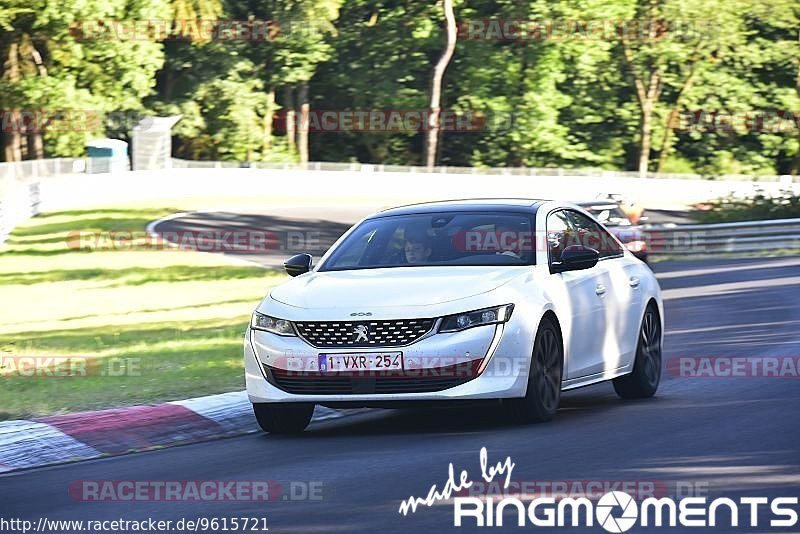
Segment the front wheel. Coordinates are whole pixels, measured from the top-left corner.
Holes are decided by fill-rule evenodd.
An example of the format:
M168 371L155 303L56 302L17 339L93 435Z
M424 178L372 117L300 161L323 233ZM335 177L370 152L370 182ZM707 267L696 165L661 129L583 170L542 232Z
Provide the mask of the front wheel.
M284 434L299 433L305 430L311 420L314 409L314 404L302 403L257 403L252 405L257 422L263 431L271 433Z
M662 360L661 339L661 325L659 317L652 304L646 310L641 324L633 369L631 373L614 379L613 384L615 391L620 397L625 399L646 398L651 397L656 393L660 381Z
M563 347L561 337L557 328L551 319L545 318L541 322L535 338L528 379L526 395L520 399L510 399L506 401L510 406L512 416L518 423L534 423L550 421L559 407L563 369Z

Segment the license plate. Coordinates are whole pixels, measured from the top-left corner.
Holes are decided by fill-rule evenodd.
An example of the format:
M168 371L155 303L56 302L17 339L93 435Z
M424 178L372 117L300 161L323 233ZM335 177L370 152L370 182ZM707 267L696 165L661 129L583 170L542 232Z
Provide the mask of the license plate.
M377 372L386 371L395 371L403 369L403 360L401 352L393 352L389 353L366 353L336 354L319 354L319 372L324 373L351 372L373 371Z

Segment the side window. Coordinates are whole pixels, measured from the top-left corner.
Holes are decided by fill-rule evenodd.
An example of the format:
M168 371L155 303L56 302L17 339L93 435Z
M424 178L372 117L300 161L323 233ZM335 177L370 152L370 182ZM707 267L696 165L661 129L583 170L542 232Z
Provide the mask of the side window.
M561 254L566 247L570 231L570 222L564 210L554 212L548 215L546 222L547 231L547 240L549 252L549 263L561 262Z
M569 215L575 230L575 242L568 244L579 244L596 250L600 252L600 258L616 257L623 254L622 249L606 230L605 230L596 222L590 218L580 213L570 210Z

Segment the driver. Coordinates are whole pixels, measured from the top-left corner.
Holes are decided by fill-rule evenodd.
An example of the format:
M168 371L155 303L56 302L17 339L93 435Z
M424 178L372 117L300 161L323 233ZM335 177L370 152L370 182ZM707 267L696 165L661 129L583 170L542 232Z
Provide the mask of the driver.
M430 237L425 233L407 233L404 249L406 261L410 264L420 264L426 262L430 257L432 250Z

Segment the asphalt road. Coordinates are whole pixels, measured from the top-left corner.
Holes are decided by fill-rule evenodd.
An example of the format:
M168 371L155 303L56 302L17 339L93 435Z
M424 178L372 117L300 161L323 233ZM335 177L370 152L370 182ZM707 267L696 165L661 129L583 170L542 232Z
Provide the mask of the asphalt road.
M197 240L206 237L212 243L211 250L272 267L281 266L288 257L301 252L310 253L317 259L354 223L375 211L375 206L367 207L284 208L276 207L244 213L223 211L207 212L193 212L159 222L151 229L167 240L187 248L205 250L196 245Z
M164 450L15 473L0 477L0 518L99 519L263 518L270 532L440 532L454 528L452 504L423 507L405 517L397 512L402 499L425 496L433 483L441 488L447 479L449 462L475 479L480 477L479 450L486 446L490 465L509 457L514 461L513 481L566 482L581 481L638 482L643 489L649 484L679 498L692 491L712 497L800 497L800 378L687 378L666 371L656 398L634 402L619 400L608 383L565 393L556 420L547 424L521 427L508 423L497 409L467 407L439 410L383 411L315 424L302 436L286 437L258 434ZM796 356L800 354L800 257L768 259L712 260L660 263L655 266L664 291L666 323L665 356L668 361L687 356ZM69 486L81 480L191 481L212 480L277 480L283 490L272 487L276 500L268 502L82 502L69 494ZM738 529L723 524L713 532L797 532L800 528L771 529L768 520L775 517L762 505L757 526L749 526L750 514L743 509ZM289 495L288 487L302 488L309 483L322 491L312 499ZM606 532L595 524L594 532Z
M212 251L224 253L271 267L282 266L284 259L301 252L311 253L317 260L352 224L376 211L375 206L352 206L347 207L272 207L258 211L254 210L244 213L225 211L192 212L158 222L152 229L170 241L188 248L204 248L196 245L197 239L207 239L213 242ZM647 210L648 224L684 224L692 222L687 212L660 210Z

